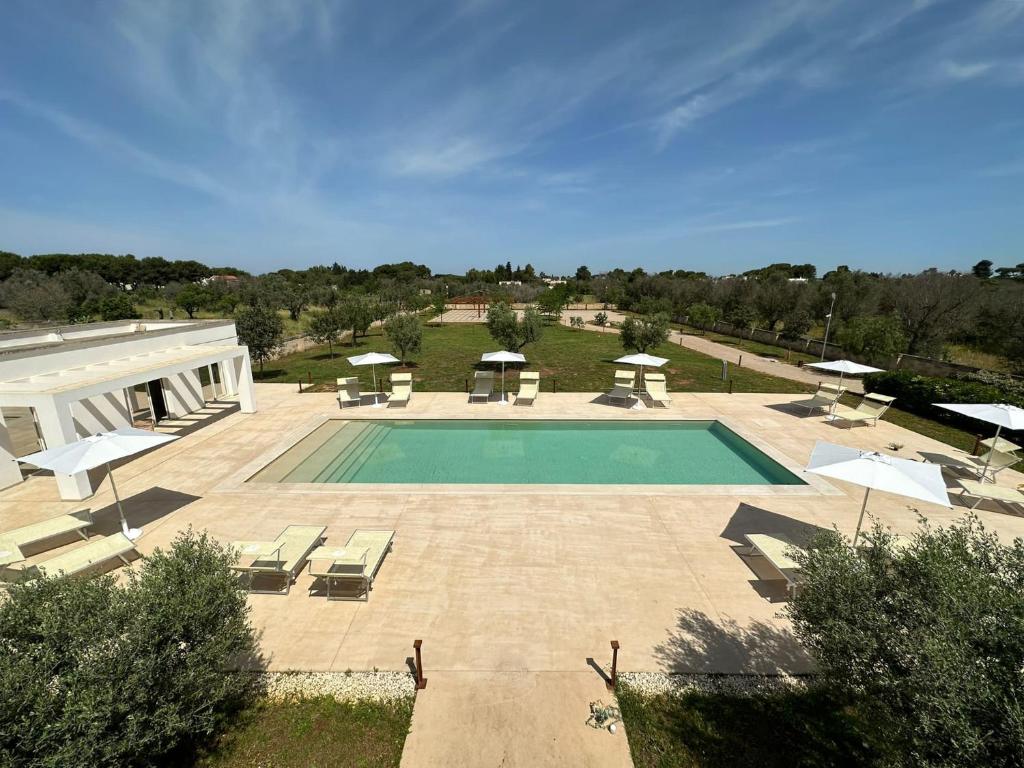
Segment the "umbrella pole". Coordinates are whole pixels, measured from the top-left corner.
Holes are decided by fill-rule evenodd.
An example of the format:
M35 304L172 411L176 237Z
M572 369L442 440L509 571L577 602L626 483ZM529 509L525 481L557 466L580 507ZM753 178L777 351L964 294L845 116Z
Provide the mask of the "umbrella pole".
M373 380L373 384L375 397L374 400L374 405L379 404L379 395L377 389L375 374L375 365L371 365L371 369Z
M505 368L505 364L502 360L501 379L501 385L502 389L501 398L502 403L506 402L505 401L504 378Z
M992 446L987 454L987 459L982 474L981 481L983 484L986 480L993 453L998 445L998 442L1001 430L1001 425L997 425L997 430L993 441ZM994 476L991 482L995 483Z
M141 534L141 530L129 528L118 493L109 462L105 464L115 501L118 510L123 532L128 538L133 540Z
M857 542L865 513L869 495L871 489L867 488L865 492L864 498L860 512L853 542L853 546L856 547Z

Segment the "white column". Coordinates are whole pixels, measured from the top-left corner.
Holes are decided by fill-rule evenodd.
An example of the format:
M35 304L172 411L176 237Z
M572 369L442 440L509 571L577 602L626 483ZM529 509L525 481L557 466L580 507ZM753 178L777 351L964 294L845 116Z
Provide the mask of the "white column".
M2 411L0 411L0 489L10 487L22 481L22 476L20 466L15 457L12 444L6 423L3 418Z
M237 381L240 409L244 413L252 413L256 412L255 392L249 355L246 353L230 361L230 366L233 370L237 363L241 369L237 372Z
M36 406L37 421L47 449L54 448L74 442L79 439L74 426L74 421L69 404L50 400ZM93 492L87 473L83 472L71 476L54 473L62 500L80 500L90 497Z
M239 393L238 380L238 372L236 369L234 358L226 358L219 363L224 391L225 395L233 395Z

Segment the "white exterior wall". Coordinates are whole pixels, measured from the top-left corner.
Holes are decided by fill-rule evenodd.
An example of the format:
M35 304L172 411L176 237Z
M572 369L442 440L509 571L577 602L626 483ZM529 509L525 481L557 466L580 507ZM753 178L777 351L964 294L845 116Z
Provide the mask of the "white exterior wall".
M110 392L83 399L72 404L71 411L79 438L124 427L131 427L132 421L126 404L124 390L115 390Z
M0 489L7 488L22 481L20 466L15 457L13 451L12 443L1 410L0 413Z
M172 417L180 417L197 410L202 409L205 405L200 377L195 370L187 370L169 377L162 379L163 393L168 415Z

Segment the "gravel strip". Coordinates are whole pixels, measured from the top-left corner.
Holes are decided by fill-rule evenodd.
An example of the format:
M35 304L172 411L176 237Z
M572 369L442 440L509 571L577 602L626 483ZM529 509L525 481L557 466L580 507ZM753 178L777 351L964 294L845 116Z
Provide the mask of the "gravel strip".
M744 694L768 693L805 687L813 677L808 675L706 674L669 674L653 672L629 672L618 674L618 681L641 695L650 697L666 694L679 696L690 692Z
M265 681L268 698L277 700L291 698L305 698L323 696L331 696L340 701L370 700L377 701L392 701L415 696L415 678L408 672L377 671L373 672L273 672L261 673Z

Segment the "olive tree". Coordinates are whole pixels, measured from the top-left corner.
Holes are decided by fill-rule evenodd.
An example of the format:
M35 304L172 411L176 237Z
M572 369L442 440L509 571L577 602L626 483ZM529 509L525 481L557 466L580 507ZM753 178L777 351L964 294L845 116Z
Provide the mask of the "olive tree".
M788 608L795 632L814 656L824 684L850 699L893 753L887 765L925 767L1020 766L1024 760L1024 543L1019 538L1005 546L972 516L941 530L924 524L909 546L901 546L878 525L864 537L869 546L855 550L836 532L820 534L806 551L794 553L803 573L802 589Z
M86 579L59 576L12 584L0 607L0 738L0 765L74 768L176 764L173 759L213 739L235 712L253 702L260 692L259 676L230 671L242 665L259 664L257 641L249 620L247 600L230 568L235 556L212 540L189 530L174 540L167 551L156 549L138 568L127 572L123 586L110 576Z
M523 313L522 317L518 318L515 311L505 303L498 302L488 307L487 320L488 330L493 339L501 345L505 350L517 352L525 345L539 340L543 332L543 321L539 312L532 307L528 307Z
M690 323L701 329L702 335L706 333L707 328L714 325L720 318L721 313L718 308L703 302L699 302L690 306L687 311Z
M327 344L329 348L329 356L334 359L333 346L343 328L341 314L333 309L331 310L314 312L306 322L307 333L313 341L319 344Z
M408 313L399 313L388 318L384 324L384 331L391 343L396 354L404 364L409 354L419 352L421 348L423 328L421 320L416 314Z
M248 347L251 357L258 361L262 373L265 361L271 357L280 344L283 333L283 322L281 316L260 302L237 311L235 318L236 331L240 341Z
M667 314L659 313L652 316L639 318L631 316L627 317L621 324L620 339L623 347L628 351L633 350L642 353L652 350L661 344L667 341L669 333L669 319Z

